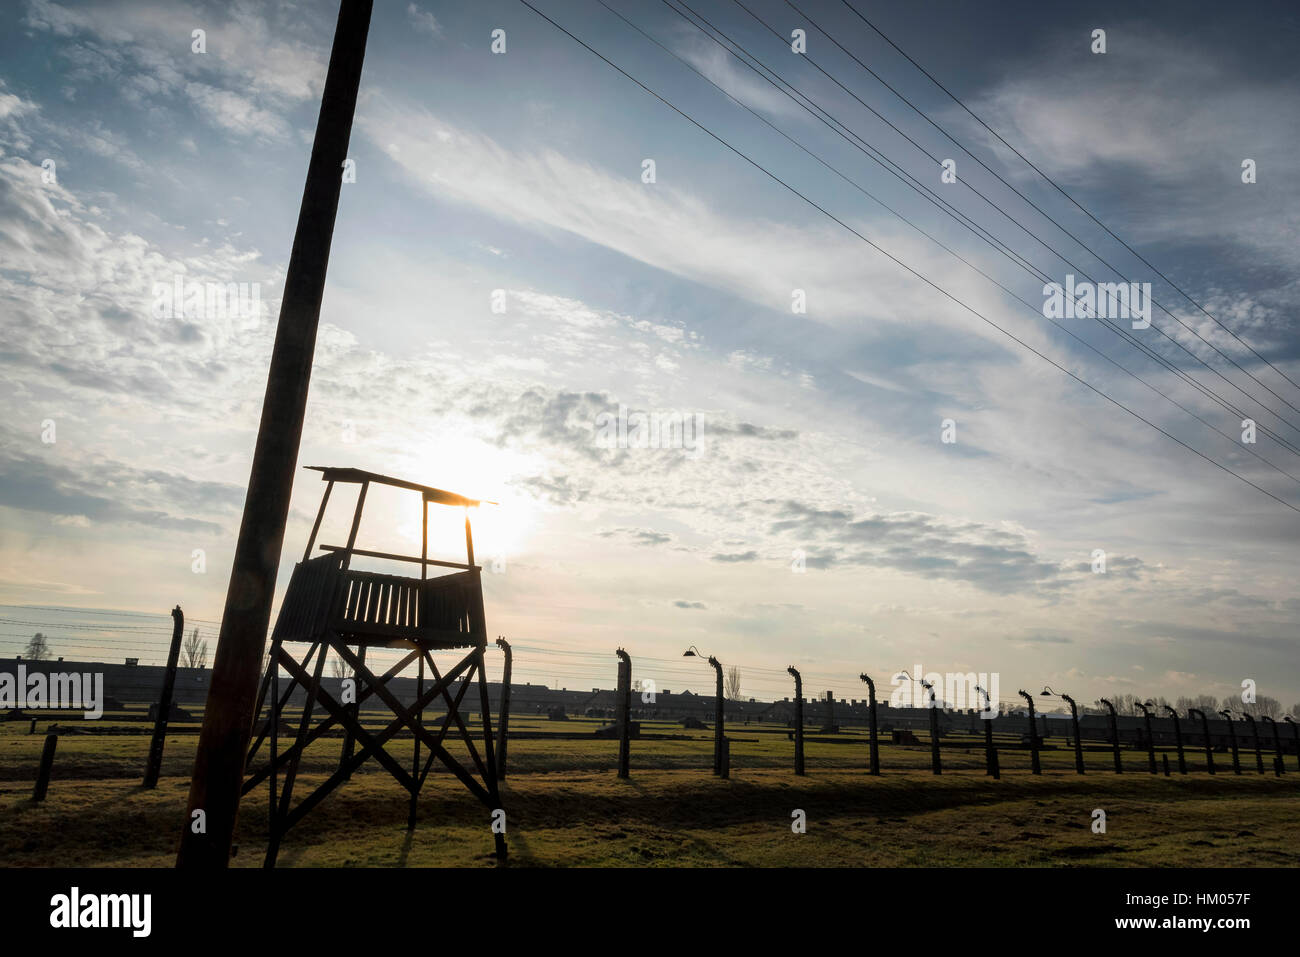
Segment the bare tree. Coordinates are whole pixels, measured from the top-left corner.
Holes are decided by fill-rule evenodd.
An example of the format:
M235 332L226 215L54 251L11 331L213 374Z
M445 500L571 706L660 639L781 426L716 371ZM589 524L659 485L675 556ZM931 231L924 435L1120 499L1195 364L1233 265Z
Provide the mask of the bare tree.
M1281 718L1284 712L1280 699L1265 695L1259 695L1253 705L1243 706L1256 717L1268 717L1276 720Z
M1176 707L1180 712L1185 713L1192 709L1197 709L1211 715L1218 709L1216 696L1203 694L1194 696L1181 696L1177 699Z
M1222 709L1250 715L1257 718L1268 717L1276 719L1281 718L1284 712L1281 703L1278 699L1261 694L1254 702L1243 703L1239 694L1226 696L1222 701L1221 705Z
M731 666L728 670L726 675L724 688L725 696L728 700L736 701L740 700L741 692L741 674L738 666Z
M348 676L349 670L347 663L340 657L336 655L332 658L331 666L334 677L340 680Z
M1133 694L1119 694L1108 697L1108 699L1115 708L1118 715L1129 716L1136 714L1135 702L1138 700ZM1101 704L1101 700L1099 699L1095 702L1098 713L1109 713L1103 710L1105 706Z
M194 668L202 668L206 667L208 645L206 641L199 638L199 630L196 626L192 633L185 641L183 646L187 667Z
M25 655L29 660L37 661L49 659L50 654L48 642L45 636L41 633L35 633L26 646Z

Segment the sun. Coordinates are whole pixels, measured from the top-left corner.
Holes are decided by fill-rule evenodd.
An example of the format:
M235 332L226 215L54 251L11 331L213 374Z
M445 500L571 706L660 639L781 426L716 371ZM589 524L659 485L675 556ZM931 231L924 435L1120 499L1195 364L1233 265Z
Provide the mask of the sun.
M535 457L490 445L472 437L440 434L436 439L430 439L428 451L414 453L399 459L396 474L415 482L432 486L479 500L484 504L467 511L473 532L476 564L483 565L498 559L508 560L526 548L537 519L535 499L511 488L508 483L512 476L535 473L541 468ZM429 510L429 538L431 550L446 543L463 541L463 523L467 512L459 508L431 506ZM398 523L398 535L418 548L421 532L419 512Z

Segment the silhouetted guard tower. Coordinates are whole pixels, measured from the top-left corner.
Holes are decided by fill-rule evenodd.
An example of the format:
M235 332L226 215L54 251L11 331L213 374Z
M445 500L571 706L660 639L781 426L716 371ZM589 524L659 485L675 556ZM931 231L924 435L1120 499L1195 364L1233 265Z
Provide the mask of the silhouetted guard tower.
M258 697L256 733L247 758L244 794L266 780L270 789L270 838L265 864L273 867L283 835L368 759L375 758L411 795L409 826L414 827L417 797L436 758L493 812L500 807L484 658L487 641L480 568L475 562L468 509L481 503L454 493L356 469L313 467L327 484L302 561L295 566L272 634L270 656ZM421 493L422 501L422 544L419 558L366 550L355 547L367 491L373 483ZM334 726L342 726L347 736L338 770L295 806L291 804L299 764L306 747ZM465 564L428 558L428 520L430 504L465 507ZM338 483L360 485L347 545L320 544L321 555L311 556L331 493ZM355 704L340 702L322 686L323 667L330 649L347 664L355 680ZM351 569L353 556L419 564L419 578ZM481 755L461 716L461 704L476 677L482 721ZM388 682L415 661L419 667L415 702L407 707L388 689ZM373 698L388 707L395 719L376 734L360 723L359 709ZM364 664L368 647L407 649L406 655L378 676ZM306 690L303 711L286 727L297 729L291 744L281 752L280 732L289 699L298 688ZM414 753L409 771L384 745L405 728L412 732ZM466 768L447 751L443 743L453 728L464 741L474 767ZM423 727L423 712L438 697L447 709L437 733ZM441 673L432 656L435 651L464 652L457 664ZM505 857L505 838L494 828L497 857ZM300 662L287 646L294 642L309 646ZM266 762L256 767L258 752L270 740ZM280 670L289 672L288 688L280 689ZM430 578L430 568L458 570ZM422 768L420 762L421 744L429 750ZM426 664L434 682L424 687ZM318 704L323 720L312 726Z

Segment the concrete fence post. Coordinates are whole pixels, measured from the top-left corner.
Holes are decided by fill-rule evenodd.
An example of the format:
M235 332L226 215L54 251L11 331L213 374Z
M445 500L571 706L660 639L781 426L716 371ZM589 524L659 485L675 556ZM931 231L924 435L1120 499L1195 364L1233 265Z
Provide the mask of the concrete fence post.
M32 798L36 802L43 801L46 796L58 739L58 734L51 733L46 736Z
M171 612L174 621L173 634L170 646L163 686L159 701L152 739L142 786L147 789L155 788L159 777L169 717L171 709L184 625L184 615L178 604Z

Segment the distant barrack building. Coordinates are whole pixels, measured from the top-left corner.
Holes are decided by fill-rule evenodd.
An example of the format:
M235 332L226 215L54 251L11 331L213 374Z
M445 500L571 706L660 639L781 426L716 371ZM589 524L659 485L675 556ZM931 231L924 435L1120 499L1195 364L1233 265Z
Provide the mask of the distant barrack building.
M149 707L159 699L166 669L162 666L135 664L132 658L119 665L97 661L49 660L35 661L20 657L0 658L0 673L16 674L20 663L28 673L87 672L104 673L105 720L145 720ZM569 690L540 684L511 682L510 709L512 716L545 716L549 714L613 720L617 693L612 689ZM632 691L632 720L678 721L690 718L708 724L714 719L714 696L658 690L651 703ZM803 709L805 728L832 734L831 727L866 728L869 723L867 699L836 699L832 709L825 698L806 698ZM750 722L793 725L794 701L785 697L776 701L726 700L725 717L732 729ZM207 699L211 670L178 666L173 701L198 716ZM877 717L881 732L901 730L929 733L927 708L894 708L878 702ZM941 710L940 731L983 734L983 723L976 711ZM1046 739L1066 740L1071 729L1068 714L1040 714L1035 717L1039 735ZM1080 716L1080 732L1084 740L1109 741L1109 719L1100 713ZM1121 716L1116 720L1122 744L1145 744L1145 726L1142 717ZM1010 711L992 719L995 733L1026 734L1026 723L1023 711ZM1172 718L1152 716L1151 723L1155 744L1173 746L1176 737ZM395 677L387 685L404 705L415 702L416 678ZM1230 746L1227 721L1218 719L1209 722L1213 748ZM501 683L488 681L489 703L495 715L500 707ZM1201 744L1200 725L1183 718L1183 734ZM343 678L322 677L322 687L338 697ZM1254 746L1244 725L1237 728L1238 743L1244 748ZM1283 753L1295 753L1294 741L1288 736L1281 740ZM299 703L305 693L300 687L290 700ZM440 708L430 705L428 714L442 713ZM113 715L117 704L126 709Z

